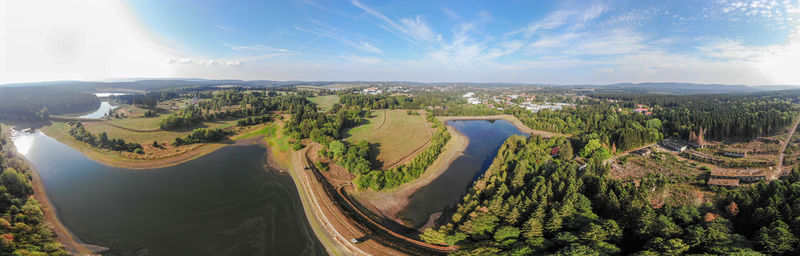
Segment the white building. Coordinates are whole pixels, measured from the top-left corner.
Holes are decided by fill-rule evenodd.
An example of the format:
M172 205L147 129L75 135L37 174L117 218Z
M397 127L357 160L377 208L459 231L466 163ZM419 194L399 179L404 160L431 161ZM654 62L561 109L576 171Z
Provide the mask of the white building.
M473 104L479 104L481 103L480 99L476 98L469 98L468 101L468 103Z
M472 92L469 92L465 94L461 97L466 98L471 98L476 94Z

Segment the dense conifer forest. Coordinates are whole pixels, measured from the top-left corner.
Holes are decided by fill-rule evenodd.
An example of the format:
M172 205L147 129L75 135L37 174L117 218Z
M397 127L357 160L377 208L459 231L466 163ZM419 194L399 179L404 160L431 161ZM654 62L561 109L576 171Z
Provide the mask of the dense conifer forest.
M501 148L489 169L472 187L440 229L427 229L422 236L424 240L434 243L460 245L457 255L509 254L514 255L597 255L620 254L653 255L679 255L683 254L796 255L800 230L800 171L796 170L786 179L723 192L717 202L698 206L669 204L655 208L646 199L658 182L645 179L638 185L607 178L608 169L594 156L586 165L560 157L553 158L549 154L551 147L570 142L562 139L543 139L537 136L529 137L511 136Z

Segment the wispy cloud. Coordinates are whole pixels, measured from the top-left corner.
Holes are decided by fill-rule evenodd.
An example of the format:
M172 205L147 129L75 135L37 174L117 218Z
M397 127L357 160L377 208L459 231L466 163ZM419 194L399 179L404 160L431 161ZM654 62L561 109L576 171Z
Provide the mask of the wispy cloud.
M377 10L362 3L358 0L351 0L351 3L356 7L382 22L375 24L405 40L409 41L413 43L430 42L435 41L438 37L422 18L419 16L412 18L402 18L399 23L391 19Z
M338 29L318 23L317 25L323 25L321 26L315 26L311 29L307 29L299 26L293 26L296 30L311 34L336 40L342 43L361 50L369 52L379 54L384 52L381 49L369 43L364 41L356 42L349 39L345 36L338 32Z
M597 3L585 9L560 9L552 12L544 18L530 23L525 27L506 34L507 36L519 34L522 34L526 37L530 37L540 31L544 31L556 29L569 24L574 29L579 29L585 27L587 23L597 18L608 10L607 6Z
M221 30L228 32L235 32L236 30L236 29L229 27L221 25L215 25L215 27Z

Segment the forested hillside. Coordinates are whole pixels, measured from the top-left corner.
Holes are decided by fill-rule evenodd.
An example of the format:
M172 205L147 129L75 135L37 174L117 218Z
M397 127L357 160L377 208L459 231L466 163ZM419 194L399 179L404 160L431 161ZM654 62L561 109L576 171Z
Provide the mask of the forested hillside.
M48 87L9 87L5 88L0 88L0 120L27 121L37 121L46 120L50 114L61 114L91 111L99 107L100 103L95 95L87 93L83 93L72 90Z
M566 141L557 139L546 140L536 136L526 138L512 135L500 149L493 163L485 174L477 180L454 212L439 229L427 229L421 237L428 242L459 245L458 255L482 255L508 253L512 255L587 255L632 254L642 255L723 254L758 255L762 253L777 255L796 255L800 230L800 171L795 170L788 179L725 192L716 203L697 206L668 204L656 209L645 198L659 183L648 179L642 180L639 186L608 178L606 167L595 157L584 167L579 163L564 158L551 158L549 149Z

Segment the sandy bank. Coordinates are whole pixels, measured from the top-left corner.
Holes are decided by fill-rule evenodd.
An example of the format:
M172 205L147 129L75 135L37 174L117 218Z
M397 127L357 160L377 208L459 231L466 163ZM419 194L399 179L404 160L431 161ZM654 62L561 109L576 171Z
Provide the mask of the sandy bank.
M99 252L107 250L107 248L86 244L79 240L61 221L54 206L52 204L47 195L46 190L36 167L21 154L15 154L15 156L22 160L27 167L32 178L32 185L34 192L34 197L40 204L45 220L56 235L55 240L62 244L65 250L75 255L95 255ZM10 139L10 135L8 126L4 126L3 133L7 137L11 147L16 148L15 144Z

